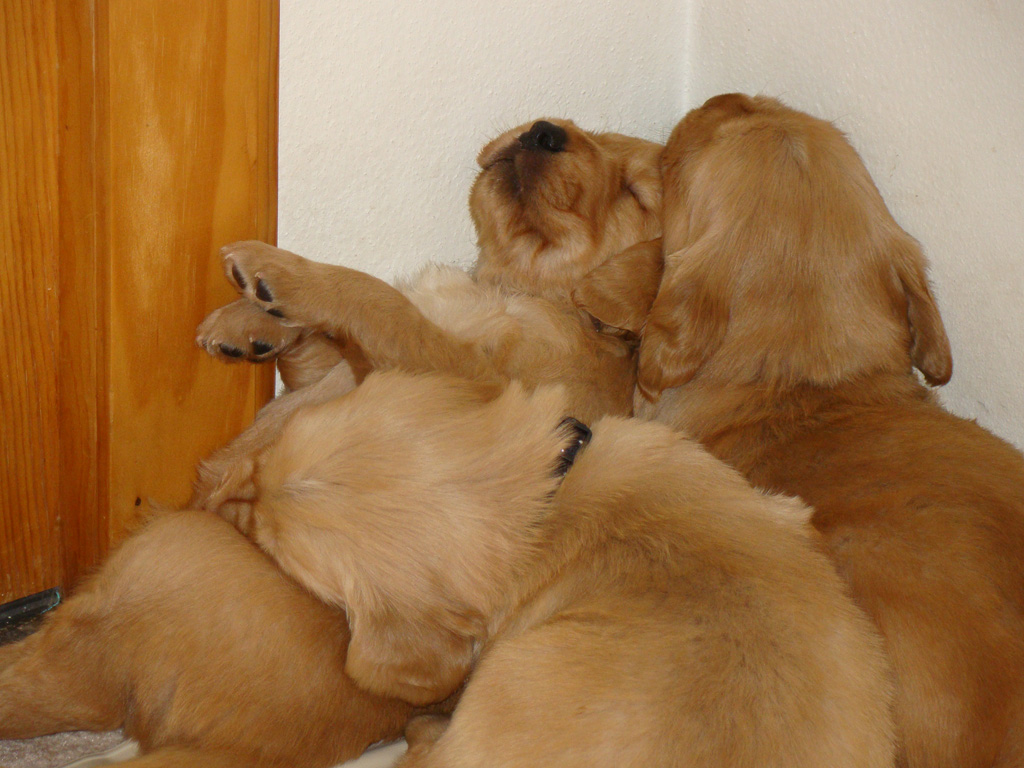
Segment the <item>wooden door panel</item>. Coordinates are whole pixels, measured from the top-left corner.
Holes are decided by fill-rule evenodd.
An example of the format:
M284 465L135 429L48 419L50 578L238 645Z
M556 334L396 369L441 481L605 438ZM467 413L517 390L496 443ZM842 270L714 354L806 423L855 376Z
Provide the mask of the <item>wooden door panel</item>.
M208 358L193 345L194 328L210 309L234 297L220 273L218 248L230 240L255 237L273 241L276 235L276 111L278 6L276 0L7 0L0 4L0 105L3 118L0 134L0 303L7 321L7 341L0 349L0 603L57 585L67 586L98 561L154 502L175 507L187 501L196 461L240 430L272 392L272 370L245 365L227 366Z
M54 1L6 0L0 4L0 40L2 63L0 82L0 274L0 303L5 340L0 346L0 370L4 380L0 392L0 598L28 594L54 585L48 581L61 574L57 500L59 489L58 458L57 330L58 324L57 281L57 122L56 18Z
M273 24L271 3L239 0L212 3L110 0L109 17L110 234L110 502L112 535L117 539L152 502L177 507L188 500L195 462L251 421L254 407L266 394L265 381L248 365L225 365L199 353L193 342L196 326L211 309L236 297L220 271L219 247L235 239L273 239L275 234L274 157L276 122L269 113L270 76L272 51L268 49L267 28ZM236 398L243 407L226 405L225 398Z
M57 513L60 520L61 578L45 586L71 585L106 553L110 540L107 494L107 432L101 425L109 424L107 353L108 348L104 320L108 297L108 264L103 245L106 241L102 164L106 156L99 148L104 145L106 124L99 119L106 96L103 61L105 49L98 34L98 10L93 3L80 0L56 0L56 29L58 73L58 141L57 184L59 275L58 403L60 476Z

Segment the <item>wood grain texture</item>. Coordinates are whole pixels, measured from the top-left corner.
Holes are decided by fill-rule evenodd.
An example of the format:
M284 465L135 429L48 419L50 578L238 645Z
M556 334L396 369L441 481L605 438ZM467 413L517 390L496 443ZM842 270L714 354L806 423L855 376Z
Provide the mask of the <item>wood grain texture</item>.
M62 578L56 584L71 585L106 553L110 539L105 477L107 407L106 338L102 331L107 295L106 262L99 244L103 241L104 203L99 182L104 157L98 135L103 128L97 117L105 96L102 61L96 60L104 49L97 39L97 7L88 0L59 0L57 4L56 34L58 65L58 130L57 195L59 266L58 415L59 456L61 469L58 501Z
M109 403L110 533L115 541L153 506L179 506L188 500L196 462L247 424L268 393L268 368L222 364L199 352L193 342L196 326L210 309L235 297L221 273L219 247L242 238L275 239L276 129L276 4L267 0L225 0L203 3L156 0L109 0L107 13L109 100L106 122L109 127L108 198L110 399Z
M192 343L195 327L208 311L234 296L220 272L219 246L236 238L276 239L277 0L5 0L0 5L0 300L10 332L0 357L0 603L53 586L70 586L105 554L151 505L178 506L187 499L196 461L242 429L273 392L273 371L268 367L226 366L208 358Z
M53 578L62 578L58 525L59 456L58 445L57 340L58 314L57 291L57 71L54 0L5 0L0 5L0 177L0 302L6 327L6 341L0 345L0 369L4 379L0 391L0 602L48 588Z

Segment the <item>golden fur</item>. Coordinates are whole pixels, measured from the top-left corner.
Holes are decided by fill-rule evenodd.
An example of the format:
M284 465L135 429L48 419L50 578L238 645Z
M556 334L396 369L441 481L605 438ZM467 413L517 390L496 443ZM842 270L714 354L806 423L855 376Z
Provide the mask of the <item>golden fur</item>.
M25 738L59 731L120 729L140 741L144 754L133 766L326 766L356 756L378 739L399 737L413 707L362 692L344 673L348 629L344 614L321 603L287 578L262 554L219 517L193 510L163 514L125 542L34 635L19 643L0 648L0 738Z
M589 272L614 289L616 320L635 332L660 279L660 233L659 145L610 134L590 134L559 120L567 143L556 152L519 140L533 125L505 133L485 148L470 205L481 236L477 277L450 268L432 267L402 293L360 272L315 264L255 242L227 248L228 275L259 274L292 325L273 317L254 294L212 315L199 330L202 342L222 357L279 358L286 383L295 391L268 404L250 429L203 465L193 502L196 507L217 508L229 517L243 513L253 458L274 440L292 412L348 392L371 368L440 369L499 384L514 376L530 384L563 379L572 394L572 411L587 419L603 411L628 412L635 372L635 344L614 334L597 332L592 321L572 307L569 294L577 278ZM59 730L123 728L143 744L139 766L325 766L358 755L370 742L398 737L412 709L408 704L363 693L343 673L349 631L344 616L301 591L223 520L196 511L160 517L126 542L31 639L0 649L0 738L20 738ZM615 262L618 252L646 273L646 291L639 294ZM416 471L396 456L376 459L377 473ZM331 444L313 435L311 442L328 451Z
M375 373L348 395L295 414L276 442L259 456L253 475L256 495L247 531L288 573L325 601L345 608L352 631L346 670L361 687L423 705L451 695L471 673L453 717L413 721L404 766L581 766L831 766L892 766L891 683L880 638L850 599L807 522L810 511L795 499L764 495L684 436L662 425L607 416L594 425L592 438L561 481L554 471L561 450L575 439L560 422L570 405L562 388L541 387L528 394L517 382L504 388L436 376Z
M816 509L812 519L858 601L882 630L898 676L897 727L903 743L901 761L916 768L1021 766L1024 759L1024 460L1015 449L976 425L945 412L915 376L914 367L933 385L949 380L952 364L947 337L926 280L924 259L917 244L892 218L858 156L835 127L765 97L719 96L684 117L664 151L666 273L645 330L640 358L638 413L684 429L762 488L800 496Z
M215 312L200 328L198 342L211 353L229 359L278 359L285 385L296 390L265 409L252 429L203 464L192 505L241 515L253 490L239 481L257 451L269 443L294 409L328 400L349 390L371 370L440 371L479 381L503 383L515 379L529 386L559 381L569 389L570 413L586 421L604 413L631 414L635 375L635 339L660 281L661 145L618 134L585 132L569 121L551 119L531 122L502 134L482 148L477 160L481 168L470 194L470 209L479 238L479 258L471 274L453 267L429 266L414 281L395 287L357 270L314 262L266 244L247 240L224 248L225 273L245 298ZM594 280L611 299L592 305L572 296L575 287Z

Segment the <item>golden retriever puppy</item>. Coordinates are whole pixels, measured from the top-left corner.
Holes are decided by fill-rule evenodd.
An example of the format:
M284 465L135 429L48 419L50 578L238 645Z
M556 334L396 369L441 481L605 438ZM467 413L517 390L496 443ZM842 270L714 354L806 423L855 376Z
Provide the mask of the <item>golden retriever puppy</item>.
M323 604L283 575L273 563L222 519L204 512L186 511L163 514L126 541L66 603L54 611L38 632L17 644L0 647L0 739L25 738L58 731L124 729L147 753L130 764L148 768L194 766L326 767L358 755L374 741L399 737L412 709L409 704L364 693L344 674L348 628L344 614Z
M471 273L434 265L397 289L356 270L314 262L254 240L224 247L225 274L246 299L218 309L201 324L196 341L209 352L224 359L278 360L286 387L294 390L318 380L342 358L351 362L357 381L371 369L396 367L412 371L447 371L469 378L517 379L531 385L552 379L565 382L580 413L630 411L633 376L629 348L595 333L593 318L581 318L571 302L572 290L585 278L602 280L633 314L614 316L623 331L638 332L660 281L661 145L620 134L587 132L564 120L538 120L503 133L484 147L478 155L480 170L470 193L470 210L478 234L479 258Z
M484 147L477 158L481 168L470 194L470 208L479 239L479 258L471 274L453 267L431 266L410 283L393 287L370 275L343 267L314 262L263 243L248 240L223 248L226 275L245 298L215 312L200 327L197 341L210 353L228 359L267 360L277 356L285 385L306 391L284 398L261 416L258 426L204 464L192 504L213 509L252 492L235 486L231 471L270 441L295 407L330 399L352 388L370 370L395 368L412 372L440 371L479 381L507 382L515 378L528 386L557 381L567 385L571 413L586 420L603 413L630 414L635 383L635 339L660 281L661 145L614 133L589 133L564 120L537 120L502 134ZM611 299L582 311L573 303L573 290L583 279L599 281Z
M239 286L248 280L251 296L208 318L200 334L210 349L230 358L229 342L247 346L247 357L278 357L286 383L298 390L267 405L251 429L203 466L195 503L232 510L233 479L245 478L253 451L273 441L283 421L301 405L326 401L351 388L372 368L447 369L486 381L563 379L574 395L573 410L585 418L602 411L629 412L635 372L635 342L595 329L595 321L573 308L569 295L576 279L586 273L610 288L613 299L594 310L637 332L660 279L660 231L660 145L611 134L589 134L566 122L538 121L501 136L484 149L471 203L482 245L477 275L436 267L400 292L359 272L315 264L255 243L228 248L228 271ZM193 511L158 518L129 540L31 639L0 650L0 738L18 738L67 729L123 728L143 744L145 765L197 765L324 766L359 754L370 742L398 737L412 708L406 703L361 693L343 673L349 631L344 616L301 591L224 521ZM287 312L287 325L263 309Z
M435 265L396 288L357 270L313 262L263 243L248 240L224 248L226 276L246 298L216 310L201 324L196 341L214 356L259 362L276 359L289 394L265 408L251 430L207 460L201 469L192 505L207 508L230 507L233 496L249 497L251 490L236 487L235 471L274 438L294 409L330 399L353 388L370 370L442 371L481 381L519 380L529 386L559 380L569 388L573 413L586 420L602 413L629 414L635 381L635 342L661 277L661 145L619 134L586 132L565 120L537 120L504 133L483 147L478 157L480 170L470 193L470 209L479 239L478 263L471 272ZM600 295L589 302L572 295L583 283L601 285Z
M947 337L926 280L925 262L917 243L895 223L856 152L833 126L767 98L731 94L713 98L679 123L665 149L665 275L641 344L638 411L686 431L760 487L801 497L815 509L812 519L859 603L882 630L898 676L897 721L905 764L922 768L1024 766L1024 461L1016 450L980 427L944 411L915 376L915 367L931 385L946 383L953 369Z
M809 511L798 501L757 492L734 471L668 426L608 416L589 428L563 416L573 404L562 387L505 387L428 374L414 376L394 371L373 374L347 396L297 411L274 443L259 455L253 477L256 492L247 532L292 576L326 602L346 609L352 634L345 670L369 691L423 705L450 696L470 674L453 717L412 721L404 766L581 766L747 766L793 768L892 766L891 682L880 638L850 597L807 522Z
M528 386L557 381L568 386L572 413L580 418L631 413L636 367L635 342L661 277L661 145L615 133L589 133L564 120L537 120L504 133L483 147L478 157L480 170L470 193L470 209L478 236L478 262L471 272L438 265L429 266L415 280L395 287L357 270L314 262L261 242L245 241L223 248L227 277L247 297L214 312L199 328L197 343L222 359L277 360L288 394L265 407L251 428L201 464L191 506L219 511L230 519L244 513L253 489L239 479L249 476L254 455L273 440L296 408L327 401L351 389L371 370L441 371L480 381L507 382L515 378ZM593 299L574 297L574 288L591 283L602 289Z

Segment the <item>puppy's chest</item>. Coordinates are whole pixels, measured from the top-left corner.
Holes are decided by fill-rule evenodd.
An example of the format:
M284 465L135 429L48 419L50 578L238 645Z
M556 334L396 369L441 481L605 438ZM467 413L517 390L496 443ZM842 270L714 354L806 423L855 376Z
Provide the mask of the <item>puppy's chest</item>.
M467 272L451 267L435 265L426 268L412 282L397 286L428 320L459 339L473 343L487 350L509 350L539 354L566 355L578 345L581 331L573 319L545 300L523 295L511 295L495 287L477 284Z

